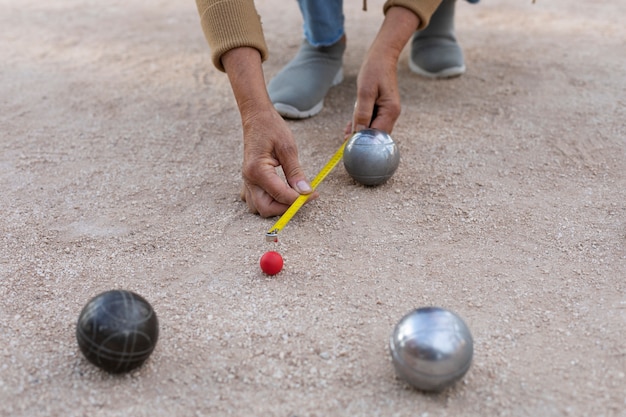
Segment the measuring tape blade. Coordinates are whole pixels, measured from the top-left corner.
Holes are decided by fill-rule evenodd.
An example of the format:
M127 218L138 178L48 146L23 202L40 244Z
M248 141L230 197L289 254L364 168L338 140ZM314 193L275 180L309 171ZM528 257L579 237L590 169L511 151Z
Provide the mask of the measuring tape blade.
M304 204L310 196L310 194L304 194L299 196L271 228L266 234L266 240L274 242L277 241L278 232L284 228L284 227ZM312 181L310 185L313 191L319 185L334 168L343 156L344 149L347 142L345 140L341 146L332 157L320 171Z

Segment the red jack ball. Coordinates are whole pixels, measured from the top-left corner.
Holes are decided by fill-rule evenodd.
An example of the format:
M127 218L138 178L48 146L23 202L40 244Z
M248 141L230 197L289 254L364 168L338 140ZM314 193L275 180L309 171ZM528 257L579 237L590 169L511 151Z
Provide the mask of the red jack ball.
M264 253L260 260L260 266L263 272L269 275L275 275L279 273L283 267L283 258L278 252L272 251Z

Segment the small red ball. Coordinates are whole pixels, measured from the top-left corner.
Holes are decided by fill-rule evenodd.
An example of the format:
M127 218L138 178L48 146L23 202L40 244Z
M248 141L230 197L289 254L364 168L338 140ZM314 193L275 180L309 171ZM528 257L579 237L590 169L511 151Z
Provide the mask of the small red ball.
M269 275L276 275L282 270L283 266L283 259L281 255L277 252L273 251L269 251L262 256L260 260L260 266L263 272Z

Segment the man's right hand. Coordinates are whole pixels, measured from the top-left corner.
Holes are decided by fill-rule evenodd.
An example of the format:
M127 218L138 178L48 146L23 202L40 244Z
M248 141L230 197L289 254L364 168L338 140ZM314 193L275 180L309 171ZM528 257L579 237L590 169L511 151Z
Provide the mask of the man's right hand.
M273 108L269 111L261 111L243 121L244 147L242 174L244 182L241 195L251 211L265 217L275 216L284 213L300 194L308 194L312 191L309 184L299 163L297 147L291 132L286 123L278 113ZM287 183L277 174L277 167L282 167ZM316 193L310 198L316 198Z
M265 217L280 215L302 194L310 194L312 190L299 163L296 143L287 124L275 110L268 96L261 64L261 57L257 49L246 47L241 47L230 50L221 56L222 63L228 75L242 120L244 140L244 151L242 172L244 184L241 196L246 202L251 211ZM287 184L277 173L278 166L282 168Z

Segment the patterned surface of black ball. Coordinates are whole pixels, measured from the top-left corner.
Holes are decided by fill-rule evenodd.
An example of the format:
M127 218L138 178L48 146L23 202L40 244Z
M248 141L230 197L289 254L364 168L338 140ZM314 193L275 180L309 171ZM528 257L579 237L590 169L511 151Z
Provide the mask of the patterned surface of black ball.
M81 351L89 362L108 372L115 373L127 372L142 365L155 348L159 333L158 322L156 314L152 307L144 298L133 292L121 290L112 290L100 294L91 299L82 310L79 316L76 332L77 341Z

